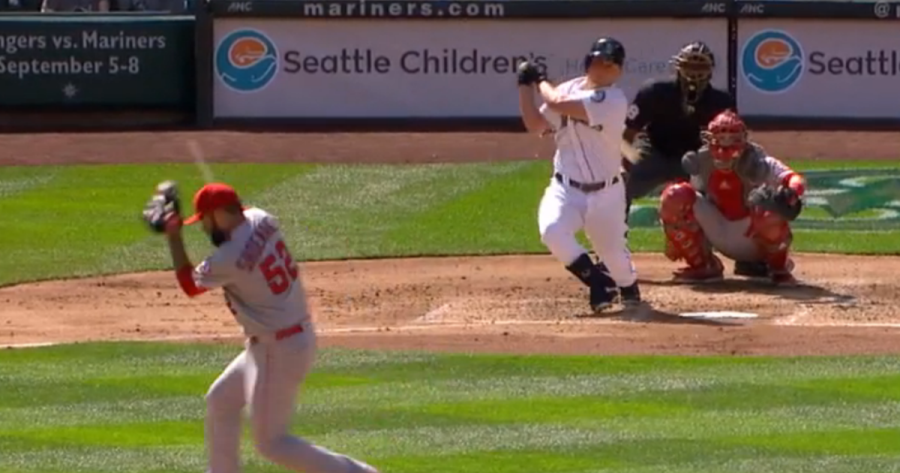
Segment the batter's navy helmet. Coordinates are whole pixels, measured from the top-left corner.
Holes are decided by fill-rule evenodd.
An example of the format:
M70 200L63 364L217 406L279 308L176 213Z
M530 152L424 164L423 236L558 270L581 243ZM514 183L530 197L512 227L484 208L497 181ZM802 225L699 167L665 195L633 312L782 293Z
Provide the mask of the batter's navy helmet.
M585 71L588 69L594 58L601 58L607 60L620 66L624 64L626 55L624 45L614 38L606 37L602 37L593 43L589 52L585 57L584 64Z

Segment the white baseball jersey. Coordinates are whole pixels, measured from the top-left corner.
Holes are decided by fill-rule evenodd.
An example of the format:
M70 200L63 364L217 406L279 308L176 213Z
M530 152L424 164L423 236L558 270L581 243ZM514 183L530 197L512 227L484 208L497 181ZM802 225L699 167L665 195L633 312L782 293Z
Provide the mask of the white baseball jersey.
M299 276L298 268L286 246L276 218L261 209L252 208L244 211L245 222L231 232L230 240L221 245L215 252L195 268L193 275L196 286L208 289L222 287L229 307L247 335L265 335L296 324L309 322L309 314L305 291Z
M589 123L563 116L549 109L545 103L540 110L554 130L557 149L554 158L554 171L570 179L584 183L595 183L611 179L619 173L621 162L620 145L625 126L628 105L628 101L623 91L615 86L587 90L582 88L586 80L583 76L560 84L557 89L564 96L570 98L581 98L588 117Z

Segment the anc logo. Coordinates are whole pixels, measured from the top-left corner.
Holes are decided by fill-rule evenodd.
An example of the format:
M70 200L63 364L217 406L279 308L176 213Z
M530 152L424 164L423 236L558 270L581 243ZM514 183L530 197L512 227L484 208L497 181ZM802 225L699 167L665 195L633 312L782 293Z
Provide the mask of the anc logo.
M278 55L275 45L268 36L259 31L251 29L241 29L232 32L223 37L217 46L215 52L215 71L220 81L229 88L240 93L256 92L265 88L274 78L278 70Z
M799 43L791 36L781 30L763 30L750 37L744 45L740 55L741 59L742 74L747 83L760 92L774 94L786 92L799 82L804 68L804 53Z
M839 170L820 170L802 172L807 180L807 191L804 199L805 205L799 217L791 225L794 229L842 231L883 231L900 229L900 169L843 169ZM629 218L629 227L634 228L658 227L658 192L653 196L654 202L637 202L632 207Z

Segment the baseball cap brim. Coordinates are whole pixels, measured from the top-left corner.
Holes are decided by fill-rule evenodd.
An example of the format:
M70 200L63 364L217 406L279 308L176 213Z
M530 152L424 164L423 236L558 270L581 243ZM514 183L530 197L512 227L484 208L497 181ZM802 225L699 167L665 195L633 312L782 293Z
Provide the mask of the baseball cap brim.
M192 225L198 222L202 219L203 215L201 213L197 213L193 215L192 215L184 220L183 223L185 225Z
M198 212L190 216L183 221L183 225L192 225L200 221L203 217L203 213ZM251 206L241 206L242 210L248 210Z

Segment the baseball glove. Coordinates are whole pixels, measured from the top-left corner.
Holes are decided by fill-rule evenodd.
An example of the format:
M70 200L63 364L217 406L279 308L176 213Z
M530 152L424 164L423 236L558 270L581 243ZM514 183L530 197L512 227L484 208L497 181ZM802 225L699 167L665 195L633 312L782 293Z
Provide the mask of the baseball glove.
M517 77L519 85L531 85L547 79L546 73L544 69L528 61L522 61L517 68Z
M793 221L800 213L802 209L803 203L794 190L786 186L779 186L777 189L770 186L762 185L752 190L748 196L748 200L751 205L758 208L776 213L789 221Z
M143 219L153 232L158 233L165 233L167 226L175 222L180 223L181 219L180 203L178 196L176 183L172 181L166 181L161 183L157 186L156 191L146 204L142 213Z

